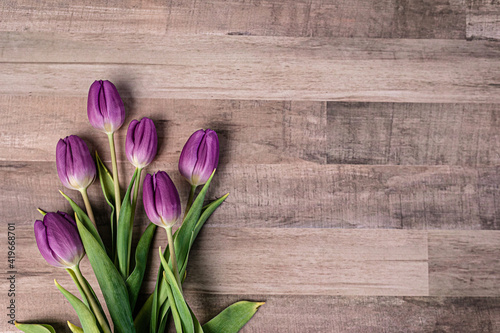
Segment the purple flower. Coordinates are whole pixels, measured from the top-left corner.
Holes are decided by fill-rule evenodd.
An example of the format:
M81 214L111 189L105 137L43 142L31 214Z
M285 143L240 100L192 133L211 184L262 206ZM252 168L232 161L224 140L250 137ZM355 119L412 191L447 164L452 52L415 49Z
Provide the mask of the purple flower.
M179 162L179 171L188 181L191 185L198 186L206 183L210 177L214 169L217 167L219 158L219 143L217 135L215 131L208 129L205 131L200 129L191 135L182 150Z
M96 167L88 148L84 141L79 137L75 135L71 135L64 139L60 139L56 148L56 164L59 177L64 186L70 189L79 190L86 189L94 180L96 176Z
M155 175L147 174L144 181L143 190L143 200L145 211L150 221L159 226L167 228L171 227L176 223L180 216L181 212L181 207L179 195L175 186L166 172L162 171L158 171Z
M126 155L129 161L136 167L141 169L150 164L157 154L157 147L158 141L157 134L154 123L151 119L145 117L140 120L142 121L133 120L130 124L127 132L126 143Z
M87 109L88 117L90 123L95 128L109 134L113 133L121 127L125 119L125 112L124 105L115 86L109 81L104 81L100 80L94 82L89 89Z
M37 220L34 225L35 237L40 252L48 263L56 267L60 267L69 268L78 265L85 253L83 245L77 229L76 222L67 214L59 211L56 213L48 213L44 216L43 221Z

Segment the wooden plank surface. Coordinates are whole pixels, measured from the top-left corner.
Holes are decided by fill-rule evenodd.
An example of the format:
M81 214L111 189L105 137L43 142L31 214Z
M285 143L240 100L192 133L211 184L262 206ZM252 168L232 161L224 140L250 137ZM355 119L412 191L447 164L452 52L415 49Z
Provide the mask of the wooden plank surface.
M500 31L498 28L500 20L500 4L498 1L476 0L467 0L466 22L467 20L466 37L469 39L485 39L500 40Z
M360 164L431 165L498 165L500 161L500 111L497 104L461 104L367 103L328 102L327 134L327 163L339 164L351 163Z
M0 61L0 70L4 79L0 83L0 94L18 95L85 96L88 85L96 78L109 78L133 91L135 97L169 98L319 100L408 102L500 102L499 88L498 57L500 53L500 43L486 41L424 40L300 38L237 36L190 36L166 38L147 35L133 35L128 39L122 35L102 34L59 34L54 36L41 33L25 34L4 32Z
M387 38L423 38L460 39L465 37L465 20L466 8L463 2L459 0L446 1L442 0L429 2L417 0L408 1L386 0L375 3L369 0L363 0L354 2L339 0L329 1L321 0L303 1L260 1L207 1L196 3L170 0L166 1L92 1L88 0L68 3L63 6L53 2L35 2L24 0L11 1L1 9L0 30L15 31L31 31L84 33L105 32L120 34L132 31L140 33L168 36L173 35L194 35L213 34L306 37L364 37Z
M452 296L460 295L489 296L496 293L500 277L496 274L500 268L500 232L471 232L431 231L429 235L429 288L430 294Z
M242 332L500 332L500 250L500 148L499 144L500 68L500 9L498 1L472 0L418 0L348 1L344 0L158 1L75 0L70 2L10 0L0 3L0 211L4 227L0 229L0 244L6 245L6 222L16 223L16 320L53 323L58 332L68 332L65 321L79 322L73 311L52 283L54 278L76 293L67 273L47 265L36 249L32 230L37 208L71 211L57 191L63 188L56 175L54 149L59 138L77 133L110 164L106 138L88 125L85 112L88 87L96 78L113 80L124 99L127 113L126 123L146 115L154 120L159 134L159 157L147 171L168 170L185 201L188 188L177 172L178 155L190 132L210 126L220 135L221 157L218 172L208 196L211 201L229 191L231 195L204 227L191 254L185 288L188 302L203 323L236 300L267 301ZM90 196L104 240L109 240L108 209L97 185L91 186ZM133 171L122 150L127 125L116 136L122 189ZM7 307L10 283L6 259L0 261L0 306ZM141 301L151 292L158 259L153 254ZM148 222L140 204L134 234L135 241ZM166 236L159 231L152 247L165 246ZM97 286L86 258L81 270ZM5 318L0 323L0 332L15 332ZM64 190L81 204L78 192Z
M314 228L425 229L487 230L500 230L500 215L498 199L500 195L498 167L470 168L443 166L401 166L327 165L305 164L283 164L249 165L234 164L222 165L209 193L210 200L230 192L223 209L215 213L212 226L282 228L297 227ZM49 211L70 208L62 199L57 189L62 190L84 206L78 192L65 189L58 179L54 162L10 162L0 162L0 176L4 189L0 195L5 220L13 220L22 225L31 224L39 216L36 207ZM177 164L161 160L156 162L146 171L164 170L169 173L180 190L182 201L187 200L187 183L177 173ZM109 208L103 200L99 186L95 184L89 188L90 197L102 224L106 225ZM130 178L133 172L131 164L120 164L124 180ZM138 226L147 224L142 208L138 209ZM19 196L19 188L26 190Z

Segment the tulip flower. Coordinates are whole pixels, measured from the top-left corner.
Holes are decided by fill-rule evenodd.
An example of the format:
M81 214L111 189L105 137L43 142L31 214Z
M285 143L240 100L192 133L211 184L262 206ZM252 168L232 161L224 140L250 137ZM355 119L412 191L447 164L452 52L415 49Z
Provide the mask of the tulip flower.
M219 158L219 143L217 135L215 131L208 129L205 131L201 129L193 133L184 146L180 156L179 165L179 171L188 181L193 186L203 185L207 182L216 167L217 167Z
M89 217L95 224L95 219L90 204L87 193L87 187L93 182L96 177L96 166L93 160L86 144L80 137L73 135L64 139L60 139L56 148L56 162L58 174L61 181L66 188L77 190L81 192Z
M153 175L147 174L144 181L143 190L143 202L146 214L152 223L162 227L166 230L169 247L170 258L172 263L172 268L179 287L181 285L172 234L172 226L179 220L181 213L181 209L180 198L176 188L172 181L166 172L160 171Z
M58 211L57 213L48 212L44 216L43 221L36 220L34 227L36 241L40 252L47 262L56 267L65 268L73 279L75 283L85 296L90 303L91 309L96 316L103 331L107 333L111 332L98 305L94 295L90 290L79 268L79 264L85 253L75 220L67 213Z
M146 213L151 222L164 228L171 228L179 219L181 212L180 198L176 188L172 181L166 172L160 171L155 174L147 174L144 181L143 188L143 202Z
M96 176L96 166L92 158L88 148L84 141L79 136L71 135L64 139L60 139L56 148L56 161L58 174L60 179L64 186L70 189L77 190L86 189L94 180Z
M87 112L89 121L93 127L108 134L113 133L121 127L125 119L125 111L123 102L115 86L109 81L98 80L92 84L89 90L87 106Z
M40 252L48 263L56 267L71 268L78 265L85 253L83 245L79 235L76 223L68 214L59 211L56 213L48 213L44 216L43 221L37 220L34 226L36 241Z
M145 167L151 163L155 157L157 152L158 139L155 126L152 120L146 117L141 119L141 121L133 120L130 124L127 132L126 141L126 155L128 159L136 168L141 169Z
M115 86L109 81L98 80L91 85L89 91L87 105L87 112L89 121L93 127L106 133L108 137L111 154L112 167L115 198L116 220L112 222L112 230L116 230L116 222L118 219L121 207L121 199L115 148L114 136L114 132L122 126L125 119L125 112L124 105Z

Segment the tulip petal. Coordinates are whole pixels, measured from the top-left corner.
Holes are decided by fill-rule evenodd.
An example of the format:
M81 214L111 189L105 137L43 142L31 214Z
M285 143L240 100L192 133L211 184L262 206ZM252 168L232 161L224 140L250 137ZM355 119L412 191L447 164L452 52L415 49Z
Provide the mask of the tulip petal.
M36 242L39 250L41 254L48 263L53 266L58 267L63 267L63 265L56 259L57 257L53 252L50 247L47 238L47 233L46 228L42 221L38 220L35 223L34 227Z
M46 233L48 245L60 263L65 264L65 266L72 266L78 264L82 257L84 252L82 243L76 227L76 222L67 220L62 214L54 213L48 213L44 218L44 223L46 227Z
M156 210L155 199L155 190L154 177L149 174L147 174L144 180L143 187L143 203L146 214L151 222L157 225L161 225L161 219Z
M86 188L93 182L96 176L96 167L86 144L79 136L72 135L58 141L56 149L56 164L59 177L64 186L70 189L79 190Z
M127 132L126 145L126 154L129 161L136 167L141 169L150 164L154 159L156 157L158 140L156 129L152 120L145 117L140 120L142 121L133 120L130 124Z
M130 123L127 131L126 140L126 155L128 160L133 164L134 164L133 160L135 143L134 132L135 134L135 129L139 123L139 121L134 119Z
M208 128L199 147L197 155L197 161L194 167L192 177L193 185L200 185L206 183L206 182L218 164L219 150L219 143L217 134L213 131Z
M177 190L174 184L166 172L160 171L156 174L156 196L155 198L156 208L159 215L166 224L165 226L172 226L179 219L181 212L180 198Z
M109 133L113 133L121 127L125 119L125 112L124 105L116 88L110 81L99 80L94 82L89 89L87 108L87 112L89 121L94 128Z
M201 142L205 135L204 130L200 129L192 134L184 146L180 156L179 163L179 170L182 175L190 182L192 177L194 168L196 164L198 155L198 150Z
M94 128L104 131L104 117L100 110L99 100L99 96L101 89L102 85L102 81L95 81L89 89L87 104L87 113L89 121Z
M69 183L69 182L66 171L67 170L66 155L67 144L66 144L65 140L61 139L60 139L57 144L56 149L56 164L58 175L60 179L64 186L68 188L73 189L73 188Z

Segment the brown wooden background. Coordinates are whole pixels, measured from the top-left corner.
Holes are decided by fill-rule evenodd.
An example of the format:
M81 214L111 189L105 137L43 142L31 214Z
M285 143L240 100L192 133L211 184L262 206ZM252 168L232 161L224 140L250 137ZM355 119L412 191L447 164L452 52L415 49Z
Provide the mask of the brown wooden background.
M243 332L500 332L500 3L496 0L296 0L239 1L103 0L53 1L4 0L0 5L0 145L2 282L0 331L12 332L7 322L7 222L16 223L17 247L16 319L22 322L48 322L64 333L66 319L78 323L71 307L53 285L53 278L75 292L67 273L47 265L36 249L32 228L39 206L45 210L70 209L58 192L62 188L55 171L55 146L59 138L78 133L110 163L105 137L90 127L86 114L86 94L94 79L109 79L117 85L126 105L127 121L147 115L155 120L160 138L159 156L147 171L168 170L185 199L188 189L176 170L179 152L188 136L196 129L210 127L220 133L221 165L209 195L211 199L230 191L230 197L205 226L192 253L185 288L188 301L203 323L232 302L243 299L267 301ZM106 232L107 210L96 184L89 189L102 231ZM123 153L126 125L118 135L122 188L133 172ZM154 246L165 245L166 235L158 232ZM137 220L137 234L147 223L143 216ZM151 292L153 279L150 275L145 292ZM82 270L90 277L87 259ZM66 190L75 199L79 194Z

